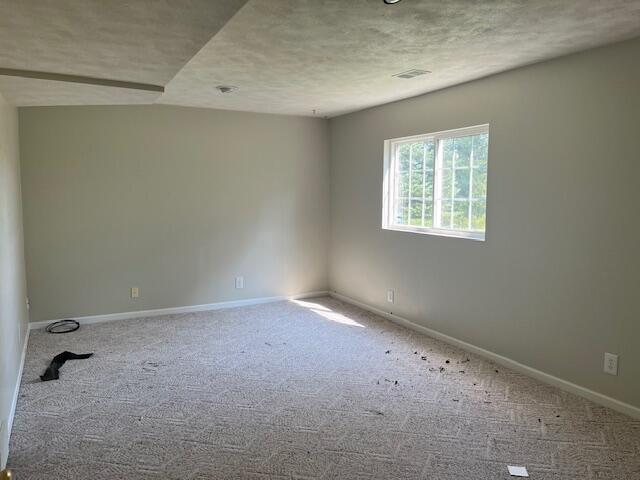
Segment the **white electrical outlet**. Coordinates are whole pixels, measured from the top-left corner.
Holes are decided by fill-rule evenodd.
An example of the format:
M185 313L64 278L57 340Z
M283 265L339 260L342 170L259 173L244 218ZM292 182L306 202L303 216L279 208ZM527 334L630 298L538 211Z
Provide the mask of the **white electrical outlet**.
M244 287L244 277L242 276L237 276L235 280L235 288L238 289L243 289Z
M387 293L387 302L390 303L394 303L394 290L388 290Z
M138 298L139 296L139 288L137 287L132 287L131 290L131 298Z
M604 358L604 372L611 375L618 375L618 355L606 352L605 351Z

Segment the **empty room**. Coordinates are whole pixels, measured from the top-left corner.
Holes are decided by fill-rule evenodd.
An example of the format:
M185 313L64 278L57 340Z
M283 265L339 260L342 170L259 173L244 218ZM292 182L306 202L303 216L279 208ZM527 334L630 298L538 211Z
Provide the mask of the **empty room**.
M640 199L640 0L0 0L0 480L222 479L563 480L640 480Z

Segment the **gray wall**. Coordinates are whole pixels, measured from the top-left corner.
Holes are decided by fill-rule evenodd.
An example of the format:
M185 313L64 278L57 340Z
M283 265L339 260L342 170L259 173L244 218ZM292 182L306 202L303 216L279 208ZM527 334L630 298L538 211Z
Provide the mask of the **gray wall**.
M18 115L16 109L5 102L4 98L0 94L0 431L0 470L5 466L8 450L8 422L15 390L19 381L18 374L22 352L27 330L26 288L24 263L22 213L20 187L20 172L18 138Z
M164 106L130 106L122 107L52 107L19 109L28 282L32 321L199 304L247 298L327 290L327 253L329 222L329 158L328 124L327 120ZM245 290L235 290L234 280L237 275L245 276ZM140 298L131 300L129 288L140 287Z
M330 245L330 285L333 290L567 380L640 407L640 304L637 300L640 234L639 192L640 164L640 39L519 69L430 94L330 120L332 152L331 181L332 235ZM381 230L381 191L383 168L383 143L385 139L486 123L490 123L487 236L486 242ZM603 374L603 352L620 353L619 377ZM396 305L386 304L386 289L396 289Z

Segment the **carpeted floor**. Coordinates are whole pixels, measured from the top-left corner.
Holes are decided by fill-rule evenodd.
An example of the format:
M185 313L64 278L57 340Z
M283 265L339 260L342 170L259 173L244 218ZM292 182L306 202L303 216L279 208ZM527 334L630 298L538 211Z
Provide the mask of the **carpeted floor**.
M369 479L508 479L507 465L526 465L532 479L640 479L640 422L538 382L328 297L300 302L284 302L220 311L167 316L90 325L66 336L32 331L11 442L9 464L19 479L265 479L318 478ZM76 353L95 352L94 358L65 363L59 381L40 383L38 378L51 358L65 349Z

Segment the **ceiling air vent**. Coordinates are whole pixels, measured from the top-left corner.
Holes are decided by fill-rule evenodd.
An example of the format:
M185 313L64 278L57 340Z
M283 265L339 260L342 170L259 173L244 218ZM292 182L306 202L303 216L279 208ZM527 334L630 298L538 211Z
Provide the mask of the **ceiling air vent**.
M430 73L432 72L424 70L416 69L413 69L393 75L393 77L394 77L406 79L409 79Z

